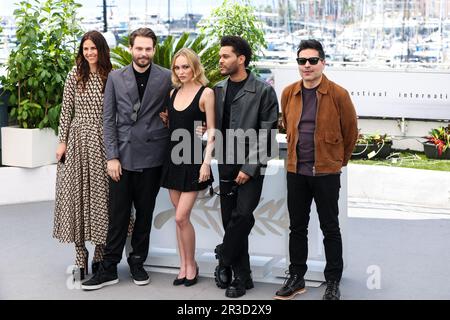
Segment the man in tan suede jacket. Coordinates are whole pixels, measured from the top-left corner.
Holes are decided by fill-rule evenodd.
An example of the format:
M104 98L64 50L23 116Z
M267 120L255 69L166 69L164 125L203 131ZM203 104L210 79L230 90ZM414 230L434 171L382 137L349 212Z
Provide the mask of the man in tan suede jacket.
M304 276L307 270L308 241L307 236L311 202L315 201L324 238L326 264L324 273L326 281L325 300L340 300L339 285L343 270L342 243L338 217L338 204L341 168L348 163L358 135L356 112L347 90L327 79L323 72L325 65L325 55L321 43L315 40L302 40L298 48L297 59L301 80L290 85L284 89L281 100L283 123L287 131L288 154L287 161L287 202L290 220L289 252L290 256L289 277L283 286L276 292L275 299L285 300L290 299L305 291Z

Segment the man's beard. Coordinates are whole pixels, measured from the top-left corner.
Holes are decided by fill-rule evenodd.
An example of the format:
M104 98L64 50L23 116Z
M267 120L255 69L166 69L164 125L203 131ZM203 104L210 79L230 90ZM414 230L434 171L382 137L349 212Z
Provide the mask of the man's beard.
M143 68L144 68L150 65L152 61L152 60L149 56L148 58L144 64L140 63L139 60L141 59L133 57L133 61L138 67Z
M227 76L232 75L238 72L238 67L237 65L233 65L228 68L223 68L225 69L220 70L221 75L223 76Z

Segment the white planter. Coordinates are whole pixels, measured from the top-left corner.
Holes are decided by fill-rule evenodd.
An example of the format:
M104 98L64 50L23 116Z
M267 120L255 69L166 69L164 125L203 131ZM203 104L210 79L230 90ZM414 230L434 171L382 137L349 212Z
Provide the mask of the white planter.
M55 201L55 195L56 171L56 165L49 165L36 168L0 167L0 206L5 205L46 201Z
M2 165L32 168L56 163L55 154L58 141L57 142L57 137L52 129L48 128L44 129L24 129L16 127L1 127L2 139Z

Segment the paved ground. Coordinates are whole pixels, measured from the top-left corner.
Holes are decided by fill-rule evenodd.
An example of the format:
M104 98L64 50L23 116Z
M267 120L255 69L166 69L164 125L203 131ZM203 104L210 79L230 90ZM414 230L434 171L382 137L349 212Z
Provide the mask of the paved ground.
M407 212L390 208L370 208L351 204L347 228L348 236L348 249L347 266L341 283L343 299L450 299L450 252L448 248L450 241L450 216L447 215ZM122 262L119 267L120 284L92 292L85 292L66 285L70 275L65 272L72 259L72 246L61 244L51 237L53 218L53 201L19 205L0 206L0 242L2 246L0 253L0 299L165 299L182 300L211 299L218 300L225 299L223 290L218 289L211 278L201 277L199 283L191 288L171 286L174 275L160 272L150 272L152 284L142 287L137 287L131 282L126 264ZM256 283L254 289L248 291L244 298L254 300L264 300L271 299L279 284ZM324 290L323 286L318 288L309 287L307 293L296 298L298 300L320 299Z

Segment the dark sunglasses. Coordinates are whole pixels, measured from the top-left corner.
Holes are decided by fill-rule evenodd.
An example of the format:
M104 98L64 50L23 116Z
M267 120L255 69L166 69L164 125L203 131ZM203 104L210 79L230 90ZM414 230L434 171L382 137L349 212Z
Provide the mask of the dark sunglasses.
M307 61L311 64L309 65L317 65L319 61L322 61L323 59L319 57L313 57L309 58L296 58L298 65L305 65Z
M136 122L137 120L137 118L138 112L141 106L140 102L137 102L137 103L133 105L133 114L132 112L131 117L132 121Z

